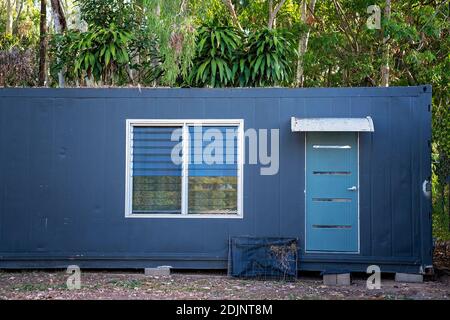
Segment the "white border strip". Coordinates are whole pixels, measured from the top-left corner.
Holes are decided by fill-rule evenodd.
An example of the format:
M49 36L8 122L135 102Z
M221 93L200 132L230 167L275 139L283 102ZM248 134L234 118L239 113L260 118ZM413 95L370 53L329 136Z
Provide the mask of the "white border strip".
M184 218L214 218L237 219L243 219L243 192L244 184L243 175L244 153L244 119L126 119L126 147L125 168L125 218L173 218L177 219ZM188 214L188 169L187 165L189 160L189 141L184 138L183 143L182 194L182 203L181 214L169 214L165 213L157 214L132 214L132 174L131 170L132 162L132 143L133 139L132 128L135 126L178 126L183 127L183 130L188 130L188 125L217 126L221 126L234 125L238 126L238 170L237 210L237 214Z

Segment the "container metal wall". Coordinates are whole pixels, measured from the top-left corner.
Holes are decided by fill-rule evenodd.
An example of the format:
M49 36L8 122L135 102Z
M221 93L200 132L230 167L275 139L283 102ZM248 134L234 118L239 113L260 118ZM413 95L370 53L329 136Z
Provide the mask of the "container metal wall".
M0 268L65 267L70 264L94 268L138 268L162 265L184 268L226 268L229 236L297 237L300 244L299 268L305 270L334 270L365 271L368 265L379 264L382 271L419 272L431 264L431 201L422 193L422 182L431 176L430 152L431 126L431 86L394 88L236 89L0 89ZM280 129L280 166L277 176L260 176L260 165L244 164L244 219L167 219L125 218L125 120L140 119L244 119L244 129ZM291 132L289 119L293 117L373 117L374 133L360 133L360 254L304 254L304 235L305 143L304 134Z

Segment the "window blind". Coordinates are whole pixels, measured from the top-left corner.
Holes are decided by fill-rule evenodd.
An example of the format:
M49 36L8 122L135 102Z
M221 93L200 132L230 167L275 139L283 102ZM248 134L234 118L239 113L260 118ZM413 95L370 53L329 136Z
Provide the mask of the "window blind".
M131 170L133 178L133 213L181 213L182 164L175 164L171 157L172 151L183 138L173 141L171 139L174 130L181 130L181 127L157 126L134 126L132 138L132 166Z

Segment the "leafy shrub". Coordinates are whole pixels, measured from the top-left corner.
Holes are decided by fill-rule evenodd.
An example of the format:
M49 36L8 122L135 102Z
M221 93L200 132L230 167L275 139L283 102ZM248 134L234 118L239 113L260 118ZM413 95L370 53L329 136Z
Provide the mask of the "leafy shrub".
M450 186L443 181L439 181L439 177L433 171L432 178L432 192L433 196L432 200L433 212L432 218L433 230L433 235L437 240L446 241L450 240L450 232L449 228L450 224L450 217L448 212L450 196L449 198Z
M76 56L75 63L74 72L79 74L85 72L90 79L91 75L95 81L101 80L105 83L109 82L114 83L115 77L121 72L125 71L124 67L129 63L128 44L132 36L126 31L117 29L115 24L110 24L108 28L92 27L89 31L82 33L78 42L73 45L77 46L78 55Z
M11 48L13 49L0 51L0 86L31 86L35 85L35 57L33 52L31 49L23 50L16 48Z
M161 52L158 50L159 42L157 38L151 34L149 35L145 30L141 30L136 32L134 37L132 37L129 45L130 57L130 69L134 72L133 77L133 82L148 86L152 85L163 75L164 71L162 67L163 59Z
M145 18L143 23L146 34L157 40L157 47L159 61L155 60L149 65L154 67L155 71L160 70L161 74L152 85L178 86L186 83L190 75L194 57L196 53L196 38L197 32L196 25L194 21L194 14L198 13L195 7L202 4L195 1L175 0L166 0L162 1L148 0L143 0L142 5ZM142 61L148 64L148 61Z
M32 48L27 49L23 49L19 38L11 35L0 35L0 86L31 86L35 85L36 75L35 71L36 65L36 60Z
M51 37L49 43L50 69L50 74L52 79L57 79L59 71L63 70L65 81L69 84L74 84L80 80L80 76L74 72L75 66L75 58L78 53L78 47L72 44L77 43L81 36L80 32L70 30L62 34L56 34Z
M283 30L270 30L266 28L250 33L246 38L236 29L231 27L202 26L198 33L197 57L194 61L194 66L191 81L192 85L202 86L221 87L238 85L239 86L268 86L288 84L292 79L292 63L295 59L295 51L288 33Z
M240 77L240 84L255 86L273 86L287 84L292 80L292 67L295 55L291 41L288 37L289 35L286 31L282 30L264 28L255 32L250 34L247 39L247 51L246 58L240 60L240 71L243 77Z
M197 56L194 61L194 65L191 82L196 85L201 86L208 85L212 87L218 87L231 86L234 84L238 67L239 57L239 51L243 48L242 38L239 32L233 27L202 26L198 32L198 37Z
M4 34L0 35L0 50L5 51L9 50L15 47L19 47L20 45L20 39L10 34Z
M92 79L96 82L100 81L106 84L115 84L119 83L120 77L126 77L127 67L130 62L129 51L129 44L133 36L126 31L118 29L115 24L111 23L107 28L93 26L86 32L69 32L64 35L55 38L53 44L56 61L61 61L54 66L54 71L59 71L65 64L66 68L66 78L79 79L85 77ZM67 62L71 60L74 62Z
M81 19L85 21L89 25L95 25L101 28L107 28L110 24L114 24L122 28L127 28L132 29L136 25L138 17L137 13L139 10L135 1L121 0L75 0L80 9Z

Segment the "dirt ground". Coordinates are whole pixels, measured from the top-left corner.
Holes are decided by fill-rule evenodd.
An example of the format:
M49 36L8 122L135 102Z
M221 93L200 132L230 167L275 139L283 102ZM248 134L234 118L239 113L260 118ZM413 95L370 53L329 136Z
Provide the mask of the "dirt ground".
M163 277L147 276L139 272L113 272L81 271L81 290L67 290L66 282L69 275L62 271L19 271L11 272L3 270L0 274L0 300L7 299L139 299L266 299L415 299L450 299L450 278L446 276L416 284L397 283L389 276L383 276L381 290L370 290L366 288L364 275L354 278L351 286L341 287L328 287L323 285L319 275L301 275L295 282L248 280L229 278L224 274L207 272L197 273L176 273Z

